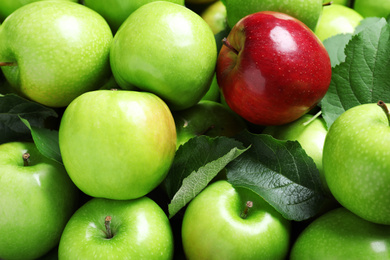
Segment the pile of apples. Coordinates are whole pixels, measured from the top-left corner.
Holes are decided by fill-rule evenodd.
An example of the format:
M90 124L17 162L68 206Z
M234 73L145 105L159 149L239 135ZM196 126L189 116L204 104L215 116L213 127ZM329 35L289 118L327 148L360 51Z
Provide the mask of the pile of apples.
M389 141L389 112L384 102L357 106L346 111L328 129L321 115L320 103L326 94L332 79L331 59L322 41L335 35L352 32L365 17L386 17L390 12L390 1L346 0L327 2L320 0L186 0L155 1L151 0L67 0L27 1L3 0L0 4L0 66L2 70L0 89L0 114L10 105L9 114L23 106L24 113L16 113L29 135L11 137L1 118L0 135L7 136L0 146L0 259L296 259L390 259L390 154L385 144ZM329 203L311 218L301 221L291 220L252 190L230 184L223 169L172 218L168 213L167 176L179 153L191 150L191 141L206 135L210 142L220 137L233 138L246 132L277 140L297 141L314 163L321 187ZM59 116L51 121L36 117L31 121L23 119L36 106L55 112ZM45 129L37 129L34 123L51 124ZM192 164L190 156L180 169ZM50 132L50 138L40 138L42 133ZM280 200L289 195L280 193Z

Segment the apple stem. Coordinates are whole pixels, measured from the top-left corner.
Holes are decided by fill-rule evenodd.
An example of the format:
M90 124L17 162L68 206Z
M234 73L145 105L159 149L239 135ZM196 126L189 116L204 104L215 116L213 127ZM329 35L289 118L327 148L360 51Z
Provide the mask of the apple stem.
M243 212L241 214L241 218L246 219L248 215L249 209L253 207L253 202L251 201L247 201Z
M307 121L303 123L303 126L307 126L309 124L317 118L322 114L322 111L321 110L318 112L311 118Z
M222 39L222 43L236 54L238 55L239 52L229 43L226 37Z
M329 6L333 4L333 1L328 2L324 3L323 2L323 6Z
M24 164L24 166L29 166L29 162L30 154L26 152L26 154L25 152L22 156Z
M385 113L387 117L389 124L390 126L390 115L389 110L386 104L381 100L377 102L377 105L381 107Z
M15 66L18 64L15 62L0 62L0 67L3 66Z
M106 231L105 233L107 237L107 239L111 239L113 236L110 225L111 223L112 217L110 216L106 216L105 221L105 225Z

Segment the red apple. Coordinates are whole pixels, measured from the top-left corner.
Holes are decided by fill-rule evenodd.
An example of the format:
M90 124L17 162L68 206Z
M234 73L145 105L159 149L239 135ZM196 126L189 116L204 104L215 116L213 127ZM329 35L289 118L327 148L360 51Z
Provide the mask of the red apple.
M243 17L232 29L224 43L218 57L216 70L217 80L226 101L231 109L248 121L257 125L281 125L294 121L316 106L328 90L331 78L331 66L329 56L323 44L313 32L302 22L288 15L279 12L263 11Z

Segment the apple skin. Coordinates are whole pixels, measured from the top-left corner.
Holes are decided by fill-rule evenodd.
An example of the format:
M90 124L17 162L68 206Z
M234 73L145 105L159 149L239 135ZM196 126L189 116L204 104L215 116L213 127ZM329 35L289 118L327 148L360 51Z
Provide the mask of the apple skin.
M223 3L222 1L216 1L207 7L201 14L201 16L211 28L214 34L216 34L226 29L227 25L227 18L226 7Z
M328 53L320 40L306 25L294 18L285 14L269 11L265 11L249 15L244 18L233 27L227 38L227 43L231 45L231 49L224 43L218 57L216 70L217 80L226 102L231 109L248 121L257 125L282 125L293 121L305 114L318 104L328 90L331 78L331 65Z
M390 153L386 145L390 140L390 130L388 118L382 108L376 104L362 104L349 109L339 116L330 127L324 144L323 157L323 166L325 178L329 188L334 197L341 205L362 218L375 223L390 225L390 174Z
M2 21L7 17L13 12L17 9L27 4L34 2L41 1L45 1L43 0L2 0L0 3L0 21ZM56 0L59 1L65 1L78 2L78 0Z
M201 101L204 100L208 100L218 102L220 102L220 89L217 82L216 76L215 72L214 75L208 91L206 93L202 98Z
M364 18L371 17L382 17L387 18L390 13L390 1L386 0L378 0L374 1L370 0L355 0L353 4L353 6L354 10L361 14Z
M302 22L307 25L310 29L314 31L322 12L323 3L322 0L226 0L227 20L229 27L231 28L241 19L250 14L262 11L272 11L284 13L294 17Z
M58 253L59 259L133 259L173 259L173 236L169 221L163 210L152 200L147 197L143 197L132 200L111 200L99 198L93 198L77 210L71 218L65 228L59 244ZM106 237L105 218L110 215L112 218L110 226L112 230L113 237L111 239Z
M328 4L326 3L332 2L332 4L337 4L346 6L350 7L351 5L351 1L349 0L335 0L331 1L327 0L323 0L323 4Z
M290 233L290 222L282 217L279 213L259 196L251 191L243 188L234 188L231 184L224 180L220 180L211 184L207 187L190 202L184 214L182 226L182 238L183 246L187 259L284 259L287 255L289 247ZM249 209L248 216L244 219L240 215L243 211L247 201L253 201L253 207Z
M85 93L74 100L66 109L62 117L59 130L59 145L64 165L69 175L78 188L90 196L124 200L137 198L145 195L155 188L165 177L172 163L176 149L176 132L174 119L166 104L154 94L145 92L117 90L99 90Z
M52 107L65 107L76 97L84 92L99 88L99 83L111 74L109 62L109 49L113 36L107 22L96 12L80 4L67 1L39 1L21 7L6 19L0 28L0 62L16 62L16 66L5 66L1 67L9 83L19 94L44 105Z
M115 35L110 54L111 67L116 81L124 89L132 89L137 88L141 90L154 93L163 99L172 110L179 110L188 108L198 103L209 89L215 70L217 54L216 42L213 33L207 24L198 14L183 6L169 2L158 1L144 5L131 14Z
M212 137L223 136L232 137L242 131L246 128L245 122L237 115L220 103L212 101L204 100L188 109L175 112L173 114L175 121L177 136L177 148L192 138L199 135L206 135Z
M324 6L323 10L322 15L318 23L315 33L320 39L322 41L332 36L339 34L354 33L355 29L360 23L363 18L360 14L353 9L342 5L334 4L329 5L331 6Z
M388 259L390 255L390 226L377 224L365 220L359 217L342 207L340 207L325 214L316 219L305 228L293 245L290 258L292 260L319 259L317 260L338 259Z
M130 1L126 0L84 0L84 5L94 10L103 16L106 20L110 26L113 32L116 32L120 26L127 18L130 14L143 5L157 0L135 0ZM167 1L179 4L184 6L184 0L162 0Z
M21 142L13 142L0 145L0 163L1 167L0 180L0 214L1 218L0 229L0 259L35 259L44 255L57 245L64 227L78 205L79 192L68 176L63 165L45 157L39 152L33 143ZM23 153L30 153L29 165L24 167Z

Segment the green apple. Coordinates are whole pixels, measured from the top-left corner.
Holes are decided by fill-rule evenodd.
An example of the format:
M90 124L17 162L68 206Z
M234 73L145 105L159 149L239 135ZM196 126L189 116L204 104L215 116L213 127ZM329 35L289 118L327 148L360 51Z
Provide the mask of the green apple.
M85 93L75 99L66 109L62 117L59 129L59 145L64 165L70 177L79 189L89 196L123 200L137 198L145 195L159 185L165 177L173 161L176 149L176 134L175 123L171 112L165 103L158 97L151 93L145 92L118 90L98 90Z
M13 12L19 8L27 4L34 2L41 1L45 1L43 0L4 0L0 1L0 21L2 21L7 17ZM60 1L67 1L78 2L78 0L57 0Z
M94 10L103 16L106 20L110 26L113 32L116 32L122 23L126 20L129 15L141 6L148 3L156 1L157 0L131 0L133 1L125 0L84 0L84 5ZM164 0L171 2L179 4L184 6L184 0Z
M296 18L306 24L310 29L314 31L322 12L323 4L323 0L225 0L226 4L227 16L227 21L230 28L232 28L239 20L248 15L256 12L263 11L275 11L285 13Z
M346 209L342 207L328 212L311 222L309 226L305 228L293 245L290 257L291 260L296 260L315 259L319 260L336 259L368 259L372 260L379 259L389 259L390 255L390 226L377 224L365 220L357 216Z
M78 259L151 259L161 260L166 259L173 259L173 236L169 221L163 210L152 200L147 197L143 197L132 200L111 200L99 198L93 198L77 210L75 214L70 219L64 230L59 244L58 253L59 259L67 259L71 260Z
M181 145L185 143L190 139L196 136L205 135L212 137L223 136L232 137L242 131L246 128L244 121L236 114L218 102L212 101L204 100L187 109L175 112L173 114L176 126L177 136L177 148Z
M279 140L289 140L298 141L307 154L312 158L318 169L320 174L321 180L323 184L325 190L329 191L325 179L323 172L322 160L323 154L323 147L326 136L328 131L326 125L325 120L321 117L315 117L310 114L306 114L300 118L290 123L284 125L274 126L268 126L263 130L262 134L268 134Z
M231 184L223 180L212 183L207 187L190 202L184 214L182 225L182 238L183 246L187 259L278 259L285 259L289 250L290 234L290 222L286 219L258 195L247 189L241 188L234 188Z
M350 7L351 4L351 0L331 0L333 1L327 0L323 0L323 4L325 4L325 5L329 3L332 4L338 4Z
M208 100L218 102L220 101L220 89L218 84L217 82L216 75L214 72L214 75L208 91L206 93L202 98L201 100Z
M324 143L323 158L323 168L326 181L330 190L337 201L343 206L362 218L375 223L390 225L390 153L387 144L390 144L390 132L388 112L384 112L386 107L382 101L377 104L362 104L349 109L339 116L330 127Z
M315 30L315 33L322 41L332 36L339 34L354 33L355 29L360 23L363 18L360 14L353 9L343 5L332 4L328 6L324 6L322 15Z
M21 142L12 142L0 144L0 214L1 218L0 225L0 259L35 259L44 255L57 245L64 227L78 205L78 191L67 175L63 165L45 157L40 153L33 143Z
M185 0L186 3L193 4L209 4L215 2L215 0Z
M227 25L227 21L226 6L221 2L223 1L216 1L206 8L201 14L201 16L211 28L214 34L216 34L226 29Z
M63 107L68 105L74 98L83 93L98 88L100 83L110 75L109 50L113 36L107 22L96 12L80 4L67 1L39 1L21 7L6 19L0 28L0 65L10 85L20 94L34 101L50 107Z
M123 24L116 34L113 41L110 54L110 62L115 79L123 89L131 89L138 88L145 91L154 93L163 99L172 110L179 110L188 108L198 103L208 90L214 74L217 56L216 41L210 28L200 16L191 10L183 6L169 2L158 1L144 5L133 12Z
M368 17L382 17L386 18L389 16L390 12L390 1L388 0L374 0L376 1L368 0L355 0L353 6L353 8L365 18Z

